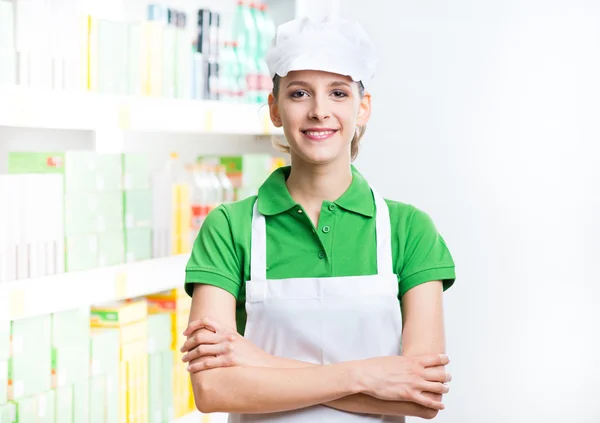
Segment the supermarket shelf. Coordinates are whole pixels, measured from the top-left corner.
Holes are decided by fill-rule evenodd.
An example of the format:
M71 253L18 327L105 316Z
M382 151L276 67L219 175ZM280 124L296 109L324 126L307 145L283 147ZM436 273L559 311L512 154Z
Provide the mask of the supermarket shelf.
M0 88L0 126L72 130L120 129L126 131L178 133L191 133L255 135L283 134L281 130L274 127L269 120L268 107L260 105L240 104L210 101L169 99L156 97L125 97L81 92L46 90L36 90L18 87Z
M72 309L77 307L103 303L126 298L132 298L183 286L185 266L188 259L187 254L170 257L150 260L86 271L73 272L38 278L4 282L0 283L0 319L13 320Z
M197 412L193 412L174 421L173 423L227 423L228 415L223 413L217 413L208 415Z

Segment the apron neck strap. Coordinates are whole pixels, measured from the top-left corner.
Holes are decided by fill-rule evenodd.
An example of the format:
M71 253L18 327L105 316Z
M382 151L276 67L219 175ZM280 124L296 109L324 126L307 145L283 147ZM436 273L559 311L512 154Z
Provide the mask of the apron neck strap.
M393 274L392 244L391 239L391 227L388 207L384 199L372 190L375 201L376 211L376 230L377 252L377 262L378 274ZM266 280L267 262L266 263L267 249L266 221L264 216L258 210L258 198L254 204L253 211L251 241L250 264L250 272L251 280Z

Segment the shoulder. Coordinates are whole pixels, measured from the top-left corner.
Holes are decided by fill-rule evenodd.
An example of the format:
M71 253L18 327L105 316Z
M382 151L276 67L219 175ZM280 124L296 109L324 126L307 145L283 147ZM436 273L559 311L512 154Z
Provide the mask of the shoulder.
M407 236L425 233L437 234L437 230L436 226L430 214L414 205L393 200L384 199L389 209L391 228L400 234Z
M240 225L244 226L250 224L252 216L253 207L257 197L256 195L234 202L220 205L211 211L208 215L202 227L206 226L210 228L215 227L221 227L226 224L233 230L238 229Z

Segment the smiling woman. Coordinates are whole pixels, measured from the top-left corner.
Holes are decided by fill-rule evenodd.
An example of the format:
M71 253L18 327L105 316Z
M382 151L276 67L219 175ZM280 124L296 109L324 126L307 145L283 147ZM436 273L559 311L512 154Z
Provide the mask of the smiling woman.
M402 422L407 415L433 419L444 407L441 396L449 391L446 364L442 293L455 282L454 263L447 246L429 216L416 207L380 197L351 163L357 155L359 142L371 114L371 96L366 89L375 69L376 55L366 33L356 24L336 18L317 22L302 18L280 26L266 59L275 85L268 101L273 125L284 128L292 165L276 170L261 186L258 195L216 208L208 215L198 235L186 269L186 289L193 299L183 352L192 380L196 405L202 412L228 412L230 422L325 423Z

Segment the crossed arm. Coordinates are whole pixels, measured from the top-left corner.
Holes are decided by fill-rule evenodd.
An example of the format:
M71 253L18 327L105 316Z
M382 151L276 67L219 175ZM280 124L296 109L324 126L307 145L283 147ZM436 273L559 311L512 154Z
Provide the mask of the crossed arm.
M204 412L265 413L293 410L320 404L348 412L434 418L440 408L442 394L448 391L439 389L440 383L434 384L433 380L445 381L444 359L439 357L439 363L423 364L422 357L436 357L445 352L445 342L441 282L435 281L416 286L403 296L403 349L402 356L349 362L323 366L270 356L263 352L256 364L214 368L191 374L197 408ZM235 328L235 298L222 289L207 285L198 284L195 288L190 316L190 323L209 317L220 322L226 327ZM411 372L427 373L432 392L426 390L426 385L421 386L422 392L415 392L411 383L416 379ZM211 332L204 328L198 332ZM192 365L201 359L192 360Z

